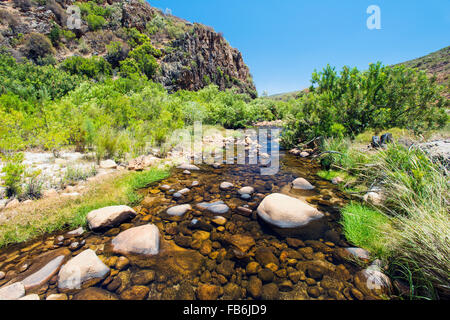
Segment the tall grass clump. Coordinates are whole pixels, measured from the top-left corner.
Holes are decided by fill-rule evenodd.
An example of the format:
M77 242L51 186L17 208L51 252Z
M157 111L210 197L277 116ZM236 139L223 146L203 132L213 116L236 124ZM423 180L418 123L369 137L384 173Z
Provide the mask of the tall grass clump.
M419 149L409 149L400 145L392 144L384 150L379 151L372 156L370 165L359 165L355 171L360 179L367 185L380 187L384 199L383 204L377 207L377 214L371 209L364 209L359 205L351 204L344 208L342 222L346 236L352 242L382 256L388 253L388 258L394 267L392 272L392 276L402 278L410 283L411 293L414 297L431 298L442 296L446 297L450 296L450 230L449 207L449 185L448 178L444 173L444 169L440 164L436 164ZM384 227L374 217L383 217L392 221ZM384 246L378 235L386 234ZM351 161L343 160L347 166L354 161L359 162L354 159Z
M385 205L385 212L396 218L395 246L396 258L407 266L425 281L432 283L439 294L450 295L450 236L449 201L449 186L448 177L444 175L443 168L433 162L419 149L408 150L407 148L397 145L392 145L377 155L377 160L372 167L367 168L368 176L383 182L383 192L386 198Z

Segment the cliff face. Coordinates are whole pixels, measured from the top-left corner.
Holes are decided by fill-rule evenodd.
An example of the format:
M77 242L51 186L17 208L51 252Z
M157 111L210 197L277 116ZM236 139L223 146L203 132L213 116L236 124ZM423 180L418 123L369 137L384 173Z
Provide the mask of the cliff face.
M52 33L56 25L62 35L57 43L53 43L52 55L58 63L70 56L77 55L86 57L95 56L105 56L107 52L107 45L113 41L122 43L127 46L129 31L134 28L150 37L152 44L162 52L162 56L157 59L161 69L155 79L172 92L181 89L198 90L212 83L218 85L221 90L233 88L238 92L256 96L256 90L248 68L245 64L241 53L229 45L222 35L201 24L193 24L182 19L164 13L141 0L98 0L94 1L52 0L7 0L0 0L0 46L5 47L19 60L23 55L23 47L28 35L38 33L52 39ZM68 8L72 5L79 6L82 18L78 29L69 28L71 12ZM71 31L73 36L69 37ZM99 28L95 23L100 24Z
M238 50L230 47L223 36L206 27L196 24L191 32L185 33L181 39L174 41L172 45L176 50L163 58L162 63L162 70L160 80L167 87L172 89L181 88L191 90L197 90L211 83L218 85L221 90L232 88L237 88L239 92L246 92L255 97L256 91L248 69L243 60L242 55Z

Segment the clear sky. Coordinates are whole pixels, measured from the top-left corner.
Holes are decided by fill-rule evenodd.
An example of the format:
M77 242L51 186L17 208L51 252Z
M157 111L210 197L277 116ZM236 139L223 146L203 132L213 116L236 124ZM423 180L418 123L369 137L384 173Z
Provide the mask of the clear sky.
M379 61L389 65L416 58L450 45L450 0L340 0L278 0L149 0L150 5L163 9L169 8L173 14L192 22L198 22L211 26L218 32L222 32L230 44L242 52L245 62L249 66L259 93L265 90L270 94L286 92L302 89L309 86L311 73L316 69L321 69L328 63L340 69L344 65L355 66L361 69L366 69L369 63ZM381 30L368 30L366 22L370 15L365 12L370 5L378 5L381 10Z

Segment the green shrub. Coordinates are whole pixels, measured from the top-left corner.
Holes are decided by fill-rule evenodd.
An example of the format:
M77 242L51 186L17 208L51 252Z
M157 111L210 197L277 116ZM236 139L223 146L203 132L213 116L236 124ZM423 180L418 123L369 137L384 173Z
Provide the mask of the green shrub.
M124 60L128 55L129 49L126 45L118 41L112 41L111 43L107 45L107 53L105 57L108 62L110 63L113 68L116 68L120 66L120 62Z
M88 14L90 15L86 16L86 21L88 24L90 30L93 31L94 31L98 30L104 27L106 23L106 21L104 17L93 14Z
M25 41L24 47L23 49L26 56L28 58L35 61L39 58L42 58L48 55L54 55L55 51L49 39L43 35L38 33L30 33L27 37Z
M104 58L95 56L90 58L86 58L78 56L73 56L64 60L61 66L62 70L70 73L71 74L85 76L89 78L100 79L105 76L109 76L112 74L112 70L111 66Z
M86 180L90 177L94 176L97 174L97 170L94 165L90 168L88 168L76 167L68 166L64 175L62 179L61 184L62 186L71 185L75 185L77 182Z
M10 197L20 195L22 192L22 186L24 179L25 167L22 163L24 159L24 154L19 152L15 153L7 153L2 155L2 161L4 165L1 172L5 175L3 177L3 184L7 189L7 196Z
M292 112L293 117L287 129L286 137L283 141L285 145L289 147L296 144L300 141L309 140L317 136L332 137L354 136L368 129L380 130L394 127L410 129L419 132L444 126L448 118L445 112L448 101L441 96L441 88L437 86L434 79L429 79L425 73L403 67L386 67L379 63L370 65L369 70L363 72L346 67L338 74L333 67L328 66L321 72L314 72L312 76L312 85L309 93L299 97L298 102Z

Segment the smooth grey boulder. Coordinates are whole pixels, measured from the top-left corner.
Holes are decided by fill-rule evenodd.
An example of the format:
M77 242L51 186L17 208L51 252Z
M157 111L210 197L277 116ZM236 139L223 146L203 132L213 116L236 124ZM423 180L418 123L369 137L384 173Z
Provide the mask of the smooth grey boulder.
M159 230L157 226L152 224L147 224L139 227L131 228L120 233L113 239L111 243L113 252L125 255L129 254L148 255L148 256L155 255L159 254L160 235Z
M58 287L61 293L62 292L70 291L80 289L94 285L106 277L110 272L110 268L101 261L93 250L87 249L71 259L63 266L59 272Z
M127 220L136 216L136 212L131 208L122 204L121 206L114 206L106 207L99 209L91 211L87 216L87 221L91 230L96 230L105 228L114 227L118 225Z

